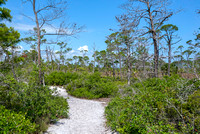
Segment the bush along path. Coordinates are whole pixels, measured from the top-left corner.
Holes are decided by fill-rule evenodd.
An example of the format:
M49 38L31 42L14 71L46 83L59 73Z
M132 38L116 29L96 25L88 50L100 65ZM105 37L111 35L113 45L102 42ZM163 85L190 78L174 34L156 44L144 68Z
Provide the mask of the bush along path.
M57 87L57 90L60 96L63 96L64 98L68 98L69 108L69 118L67 119L61 119L57 122L54 124L50 125L46 133L47 134L111 134L111 131L107 128L106 127L105 123L106 121L104 115L105 106L106 102L92 100L80 99L69 96L64 88L61 88ZM56 88L52 86L51 89Z

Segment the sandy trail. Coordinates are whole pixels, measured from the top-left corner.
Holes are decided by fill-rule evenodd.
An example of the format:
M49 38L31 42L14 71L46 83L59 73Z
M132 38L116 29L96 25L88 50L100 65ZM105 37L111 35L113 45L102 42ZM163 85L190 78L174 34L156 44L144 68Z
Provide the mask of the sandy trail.
M110 130L106 128L105 123L104 111L105 109L105 102L96 101L92 100L79 99L68 95L65 89L57 87L57 90L60 96L62 96L65 98L69 97L67 100L69 104L69 119L60 119L56 124L50 125L47 131L48 134L111 134L111 132ZM55 87L49 87L52 89Z

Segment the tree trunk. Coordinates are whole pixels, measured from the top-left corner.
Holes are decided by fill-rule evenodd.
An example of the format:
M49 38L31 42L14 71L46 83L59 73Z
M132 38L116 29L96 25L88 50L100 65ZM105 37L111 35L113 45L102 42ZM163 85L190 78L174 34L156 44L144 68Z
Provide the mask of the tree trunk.
M130 85L131 81L131 69L130 56L131 56L130 53L130 45L127 41L126 45L127 47L127 63L128 67L127 74L128 85Z
M17 79L14 68L13 55L13 49L12 52L12 59L11 61L8 53L6 53L7 57L7 59L10 65L11 65L11 69L13 74L14 79L17 81Z
M130 79L131 73L130 64L130 62L128 66L127 77L128 81L128 85L130 85Z
M151 26L151 30L154 46L154 73L155 77L158 77L158 61L159 55L158 57L159 54L157 41L156 32L154 28L153 16L152 18L152 16L150 7L149 2L147 3L149 16Z
M60 71L60 61L58 61L57 71ZM54 57L56 58L55 54Z
M122 65L121 60L121 56L119 56L119 60L120 68L120 78L122 81Z
M168 56L168 76L170 76L170 72L171 58L171 43L169 41L168 45L169 49Z
M46 47L46 52L47 62L47 66L48 68L49 60L49 55L47 45Z
M38 38L37 42L38 56L38 60L39 74L39 84L42 85L42 77L41 62L41 53L40 49L41 41L40 28L38 18L37 14L38 15L36 11L36 7L35 9L36 3L35 5L36 1L37 0L33 0L33 4L32 2L33 6L33 9L35 17L35 19L37 30L37 38Z
M75 71L77 71L77 61L75 61Z
M50 55L51 61L52 71L54 71L53 58L53 52L54 51L50 50Z
M96 51L94 54L94 61L93 70L93 74L95 72L95 68L96 56Z
M121 58L120 49L118 45L117 48L117 49L119 57L119 61L120 73L120 78L122 81L122 63L120 62L122 62Z
M145 65L146 61L145 62L144 54L142 57L142 61L143 71L143 75L146 76L146 69Z
M158 51L156 43L154 43L154 73L155 77L158 77Z
M10 63L11 63L11 67L12 69L13 75L16 81L18 81L15 71L14 66L14 62L13 57L14 59L13 49L12 52L12 59Z
M115 68L114 61L112 59L113 69L113 76L115 79ZM113 59L114 59L114 58L113 57Z
M107 78L109 76L109 72L108 67L109 66L105 65L106 74Z
M43 79L42 83L43 81L43 86L45 86L45 82L44 71L42 77L43 75L43 77L42 81Z
M180 58L181 62L180 60L181 64L180 62L181 68L181 76L183 73L183 61L182 63L183 60L182 55L183 53L181 49L181 60Z

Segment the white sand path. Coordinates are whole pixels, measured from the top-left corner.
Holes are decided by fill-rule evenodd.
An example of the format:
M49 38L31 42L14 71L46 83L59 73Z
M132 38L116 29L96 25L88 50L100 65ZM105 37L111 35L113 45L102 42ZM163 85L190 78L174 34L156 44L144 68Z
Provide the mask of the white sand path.
M67 119L61 119L55 124L50 125L47 131L48 134L111 134L111 132L110 130L106 128L105 123L104 111L105 109L105 102L96 101L92 100L79 99L68 95L65 89L57 87L57 90L60 96L63 96L64 98L68 98L67 100L69 104L69 118ZM49 87L52 89L55 87Z

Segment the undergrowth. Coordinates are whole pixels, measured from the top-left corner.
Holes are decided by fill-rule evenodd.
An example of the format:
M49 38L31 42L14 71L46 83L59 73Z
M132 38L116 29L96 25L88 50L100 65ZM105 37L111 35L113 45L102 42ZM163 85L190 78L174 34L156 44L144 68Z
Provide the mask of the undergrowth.
M118 90L118 84L123 84L123 82L115 82L113 78L109 77L103 77L99 74L101 73L95 73L93 74L84 74L77 79L69 83L66 87L68 93L74 96L82 98L94 99L95 98L101 98L113 96L117 94Z
M107 123L113 130L117 131L122 134L142 134L151 133L153 134L158 133L162 134L167 133L172 133L176 134L181 133L185 134L196 133L194 134L200 133L200 81L195 79L189 80L183 79L177 76L172 77L156 78L148 79L144 81L137 82L130 87L125 87L121 94L112 99L112 100L106 108L105 114L106 112Z
M38 86L32 83L27 84L20 82L15 81L12 77L7 77L5 78L1 78L0 95L1 108L4 110L0 110L0 115L4 117L5 118L0 118L1 120L0 122L5 122L10 121L7 127L4 123L0 128L3 133L7 133L7 129L13 130L13 133L31 133L34 131L37 133L45 131L48 127L48 123L56 121L56 119L63 117L68 117L68 105L67 100L57 95L51 95L54 94L54 90L49 89L48 87ZM13 123L11 123L11 119L9 118L13 118ZM5 111L9 112L7 113L9 114L5 114ZM19 126L21 125L22 127Z

